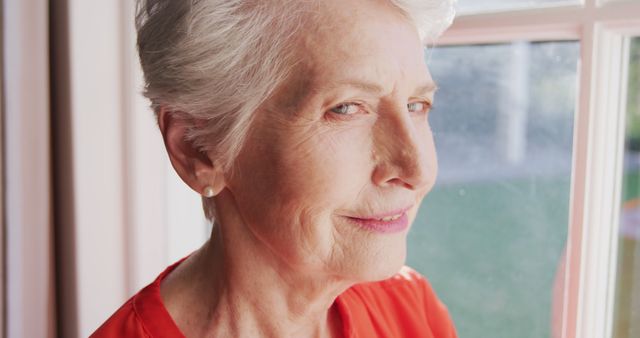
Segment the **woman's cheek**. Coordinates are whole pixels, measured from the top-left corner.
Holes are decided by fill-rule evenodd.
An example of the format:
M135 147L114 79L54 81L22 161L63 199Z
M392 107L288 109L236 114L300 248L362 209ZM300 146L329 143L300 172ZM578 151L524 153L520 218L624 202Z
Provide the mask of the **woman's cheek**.
M328 125L322 126L311 132L304 143L300 143L298 148L300 152L307 155L303 160L308 162L304 166L312 167L330 175L333 179L342 176L347 177L355 173L368 176L369 172L359 171L355 170L364 170L367 163L371 161L372 138L370 130L364 120L352 123L346 123L338 125Z

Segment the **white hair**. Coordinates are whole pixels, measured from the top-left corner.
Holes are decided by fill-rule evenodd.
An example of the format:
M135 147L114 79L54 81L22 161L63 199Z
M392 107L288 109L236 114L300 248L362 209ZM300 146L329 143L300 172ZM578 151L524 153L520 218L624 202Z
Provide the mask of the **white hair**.
M137 0L136 26L138 33L138 50L146 84L144 92L156 114L163 108L176 116L193 122L186 136L200 151L212 153L225 171L231 170L233 162L242 146L256 109L283 83L295 65L295 39L310 10L310 5L318 4L320 0ZM447 28L453 18L455 0L387 0L415 24L423 41L432 41ZM205 200L205 214L212 219L212 209Z
M424 44L433 43L452 23L455 16L455 5L458 0L390 0L390 2L400 9L406 15L412 20L416 27Z

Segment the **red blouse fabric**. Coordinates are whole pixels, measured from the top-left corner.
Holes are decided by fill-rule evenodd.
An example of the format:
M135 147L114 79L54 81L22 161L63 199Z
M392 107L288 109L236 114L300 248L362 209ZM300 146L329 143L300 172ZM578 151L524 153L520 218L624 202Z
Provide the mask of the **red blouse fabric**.
M383 281L356 285L346 291L335 300L342 319L345 338L372 338L376 337L395 338L457 338L455 328L446 308L438 299L426 279L413 270L405 267L402 271L393 277ZM131 298L90 336L96 338L128 338L138 337L171 338L184 337L164 306L160 294L160 283L180 262L168 268L152 283Z

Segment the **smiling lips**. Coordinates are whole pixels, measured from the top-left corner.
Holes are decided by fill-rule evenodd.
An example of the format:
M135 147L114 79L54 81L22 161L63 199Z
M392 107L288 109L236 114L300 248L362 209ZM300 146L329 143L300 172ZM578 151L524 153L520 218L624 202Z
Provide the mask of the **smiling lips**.
M379 219L379 220L387 222L392 221L399 219L402 215L402 212L401 214L393 215L395 216L390 216Z
M364 218L352 217L346 217L351 221L363 228L374 232L383 233L394 233L403 231L408 228L409 222L409 218L407 212L410 208L406 208L389 214Z

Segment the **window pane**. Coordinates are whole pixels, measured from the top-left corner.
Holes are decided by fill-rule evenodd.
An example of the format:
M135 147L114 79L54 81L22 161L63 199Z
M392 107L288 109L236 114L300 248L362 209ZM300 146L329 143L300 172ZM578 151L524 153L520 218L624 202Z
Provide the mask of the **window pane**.
M565 5L578 4L583 1L577 0L488 0L484 1L470 0L458 0L458 6L459 10L462 14L466 14L484 12L499 11L519 9L539 8L540 7Z
M424 201L409 238L408 264L425 274L448 307L458 327L460 338L538 338L551 337L554 281L562 279L555 274L560 267L567 236L572 148L572 136L579 47L578 42L551 42L537 43L519 42L511 44L444 47L431 51L428 57L431 72L440 88L430 117L438 151L440 169L436 186Z
M635 38L631 44L629 83L627 107L628 107L627 120L623 189L618 260L617 287L614 327L614 338L625 338L640 337L640 38Z

